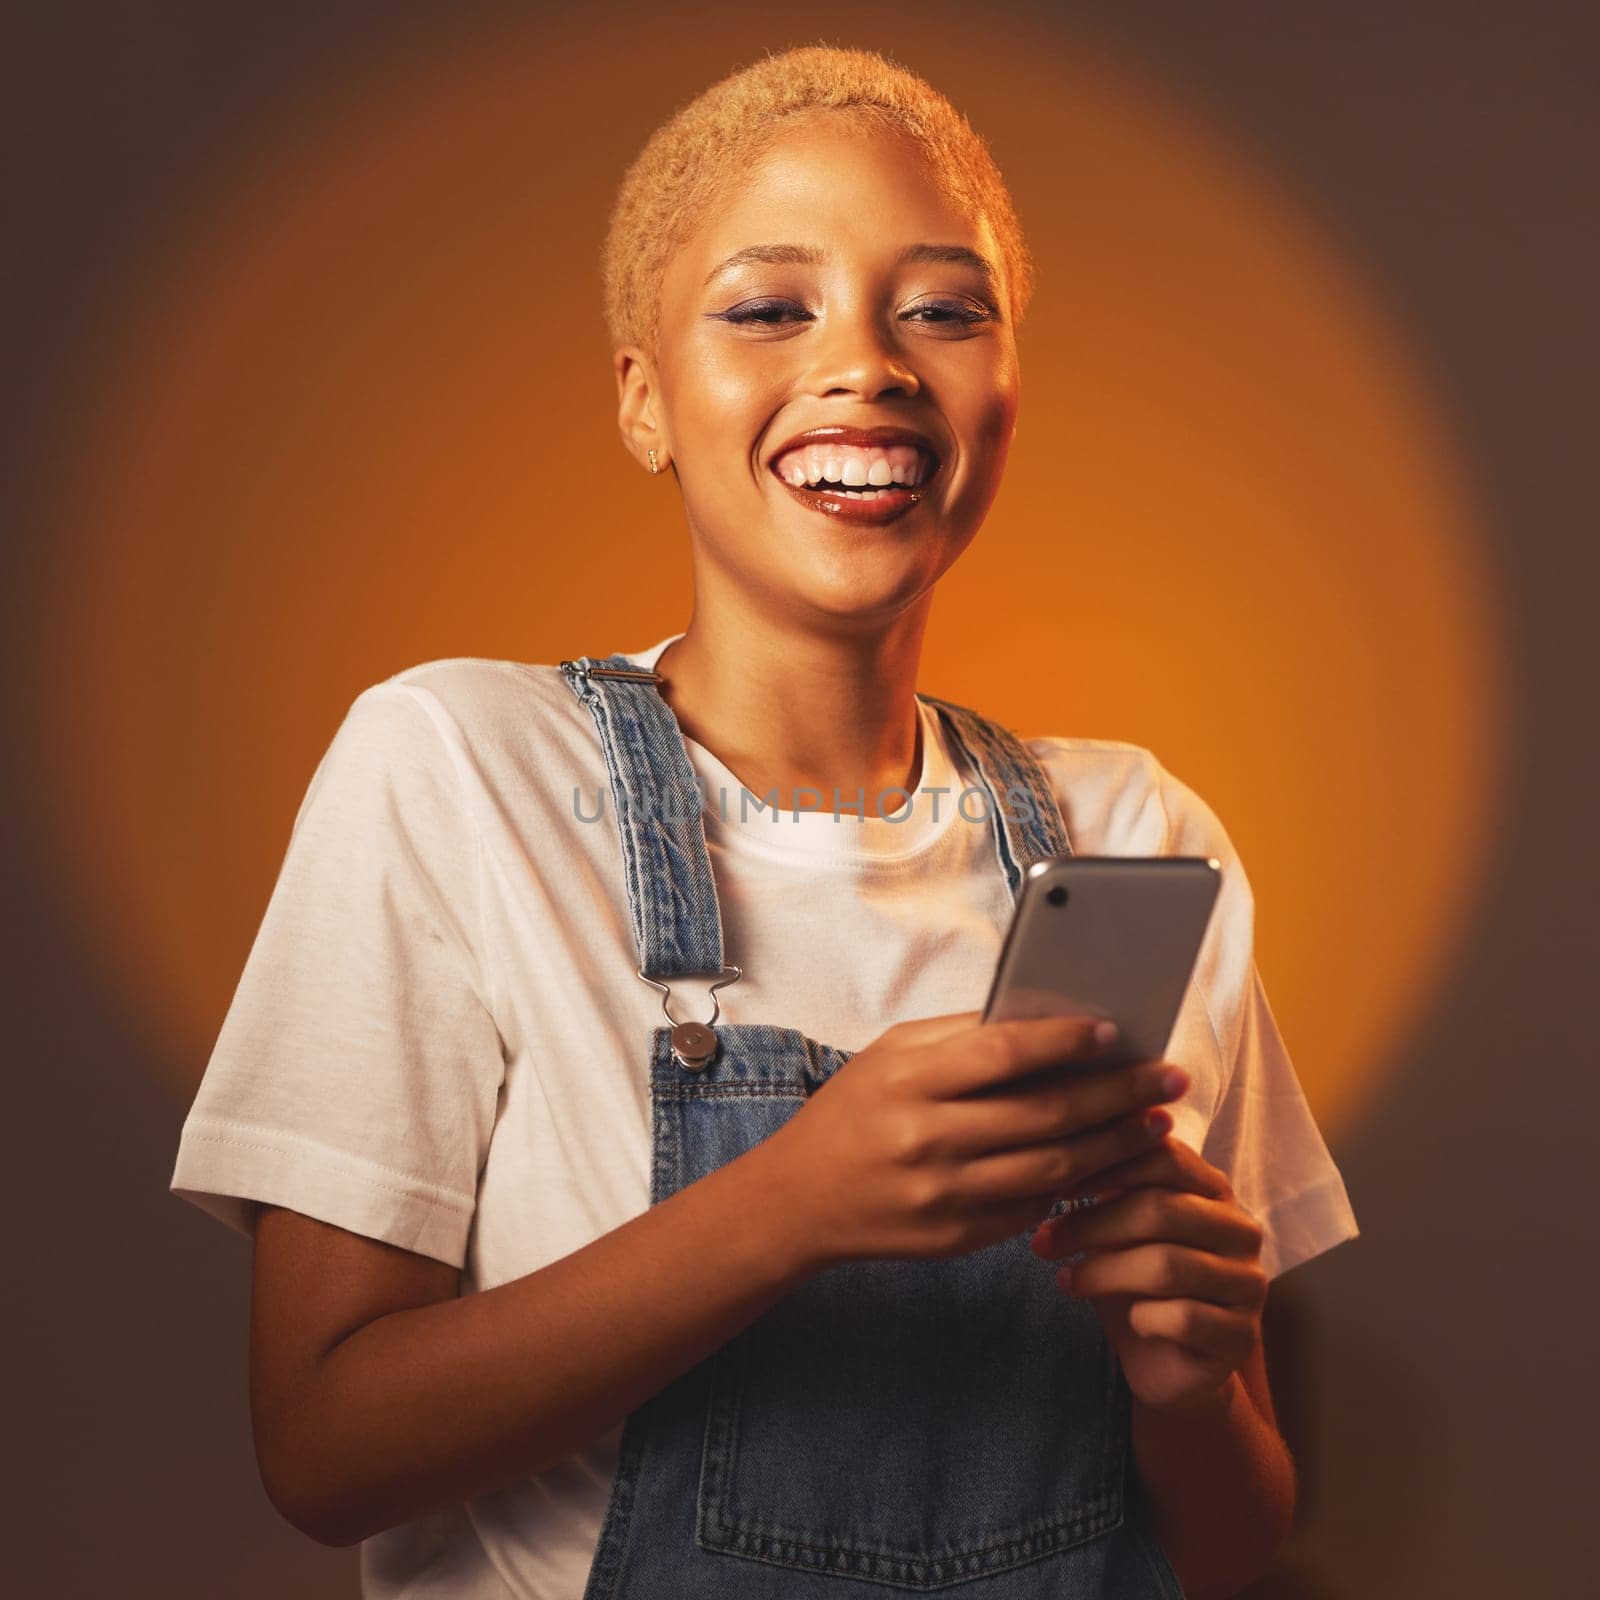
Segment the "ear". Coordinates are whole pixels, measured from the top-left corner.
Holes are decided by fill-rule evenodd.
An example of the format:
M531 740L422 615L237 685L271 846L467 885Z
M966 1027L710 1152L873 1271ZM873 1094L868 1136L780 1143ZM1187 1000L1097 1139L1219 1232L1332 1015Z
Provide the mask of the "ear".
M619 395L618 424L624 445L643 467L648 464L650 450L655 449L659 467L664 471L670 460L670 445L659 422L654 365L649 355L639 346L625 346L614 352L613 363Z

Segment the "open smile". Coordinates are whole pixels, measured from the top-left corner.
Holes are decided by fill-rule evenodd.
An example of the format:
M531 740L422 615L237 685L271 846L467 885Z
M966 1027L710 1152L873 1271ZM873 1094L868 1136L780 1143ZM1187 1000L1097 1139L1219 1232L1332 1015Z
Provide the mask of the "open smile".
M838 484L825 483L816 487L792 484L780 477L779 482L790 496L809 508L844 522L874 524L892 522L923 500L923 489L898 486L860 488Z
M920 503L926 492L926 484L939 472L940 459L923 437L900 429L852 430L830 428L799 436L769 462L769 469L791 496L810 509L844 522L878 525L894 521Z

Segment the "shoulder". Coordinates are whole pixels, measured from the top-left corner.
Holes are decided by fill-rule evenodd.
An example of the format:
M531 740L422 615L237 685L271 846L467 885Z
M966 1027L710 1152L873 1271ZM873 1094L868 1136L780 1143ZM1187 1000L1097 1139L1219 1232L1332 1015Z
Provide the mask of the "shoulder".
M469 798L475 810L486 787L521 781L559 765L562 753L579 754L593 735L582 726L587 716L556 666L525 664L487 658L458 657L422 661L366 686L354 696L318 766L306 800L323 792L364 795L368 807L396 806L442 813Z
M568 686L558 666L473 657L453 657L418 662L362 689L349 705L340 738L403 760L453 764L459 769L497 765L504 760L547 755L591 738L588 715Z
M362 691L362 697L387 698L409 697L436 721L444 717L461 729L492 726L497 722L522 722L532 714L581 712L581 707L555 664L530 664L495 658L455 657L433 659L411 665Z
M1199 791L1170 770L1150 748L1125 740L1047 736L1023 741L1047 773L1065 814L1074 848L1084 854L1141 855L1170 854L1214 855L1226 861L1234 853L1220 817Z

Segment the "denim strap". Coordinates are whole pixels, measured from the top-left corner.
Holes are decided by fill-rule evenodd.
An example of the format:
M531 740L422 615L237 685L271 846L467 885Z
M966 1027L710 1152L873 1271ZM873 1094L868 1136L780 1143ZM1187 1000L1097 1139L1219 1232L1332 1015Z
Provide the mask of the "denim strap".
M720 916L702 820L703 794L690 762L675 717L655 686L655 677L619 653L604 657L585 656L559 663L568 684L592 713L600 735L623 850L627 895L643 974L655 978L721 974L724 961ZM632 673L634 677L591 676L595 669L608 673Z
M1012 731L968 708L938 697L919 693L918 699L937 708L958 747L966 751L988 793L996 853L1015 901L1026 868L1040 860L1072 853L1058 803L1043 767Z
M704 794L689 759L677 721L658 688L655 674L618 654L561 661L560 668L573 691L591 711L599 731L623 850L628 901L643 974L655 978L721 974L724 960L720 912L703 829ZM938 697L918 693L917 699L936 707L958 751L964 752L987 792L996 854L1014 901L1025 870L1037 860L1072 854L1065 826L1044 768L1012 732L973 710Z

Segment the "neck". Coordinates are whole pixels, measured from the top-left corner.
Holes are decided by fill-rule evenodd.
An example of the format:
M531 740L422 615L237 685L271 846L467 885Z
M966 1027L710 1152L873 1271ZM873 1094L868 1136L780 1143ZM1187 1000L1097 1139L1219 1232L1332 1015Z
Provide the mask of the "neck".
M779 621L694 613L682 639L666 647L655 667L665 681L659 686L683 732L723 762L748 790L764 798L775 790L778 809L835 808L843 812L859 812L863 790L867 817L897 810L916 781L921 756L915 685L928 609L924 603L878 629L820 635Z

